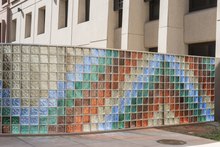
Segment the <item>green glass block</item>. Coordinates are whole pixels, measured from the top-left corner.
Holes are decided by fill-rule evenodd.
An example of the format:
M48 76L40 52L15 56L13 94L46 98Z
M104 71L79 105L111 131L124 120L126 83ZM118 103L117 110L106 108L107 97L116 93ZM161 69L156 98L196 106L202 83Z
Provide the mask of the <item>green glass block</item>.
M124 114L119 114L119 121L124 121Z
M133 113L137 112L137 107L136 106L132 106L131 110Z
M82 89L82 82L76 82L75 85L75 89Z
M154 76L150 76L149 78L149 82L153 83L154 81Z
M2 124L10 124L10 117L2 117Z
M64 106L64 100L62 99L58 99L58 107L60 107Z
M169 69L166 69L164 72L165 75L169 75Z
M194 104L194 108L197 109L198 109L198 104Z
M8 107L3 107L2 110L2 115L5 116L10 116L10 108Z
M107 50L106 53L107 58L108 57L112 57L112 51L111 50Z
M185 96L189 96L189 91L185 91Z
M117 51L113 51L113 57L117 58L119 56L119 52Z
M158 69L156 69L155 72L156 75L159 75L160 74L160 70Z
M188 98L184 98L184 102L187 103L189 102L189 99Z
M198 115L198 111L196 110L194 110L193 114L196 115Z
M99 73L104 73L105 71L105 66L99 66Z
M65 109L63 107L59 107L61 108L58 108L58 113L57 111L58 115L59 116L63 116L65 113Z
M185 96L185 92L184 91L180 91L180 96L183 97Z
M107 58L106 61L106 65L112 65L112 58Z
M170 82L173 83L175 82L175 79L172 75L170 78Z
M50 115L57 115L57 108L55 107L51 107L53 108L49 108L48 113Z
M149 88L149 84L148 83L144 83L143 88L144 89L148 89Z
M134 106L136 103L136 98L132 98L131 104L132 103Z
M155 76L157 77L154 77L154 82L158 82L157 83L160 81L159 76Z
M189 103L192 103L194 101L192 97L189 98Z
M215 71L211 71L211 77L215 77Z
M85 89L90 89L91 87L90 83L88 82L84 82L82 85L82 89L87 90Z
M131 110L130 106L125 106L125 112L129 113L131 111L130 108Z
M163 68L164 67L164 63L162 62L160 62L160 68Z
M30 126L30 134L38 134L38 126Z
M12 127L12 134L19 134L20 132L20 130L19 125L12 125L11 129Z
M174 69L171 69L170 71L170 75L173 76L174 76L174 72L175 73Z
M212 71L215 70L215 66L213 65L211 65L211 69Z
M169 62L165 62L165 68L169 68L170 67L170 63Z
M206 65L206 69L209 70L211 69L211 65Z
M176 81L177 83L180 82L179 77L176 77L175 79L175 83Z
M91 75L91 81L96 82L98 81L98 74L94 73L92 74Z
M201 116L202 114L202 110L198 110L198 115Z
M158 74L163 75L164 74L164 70L162 69L160 69L160 73Z
M13 117L11 118L12 124L19 124L19 117Z
M51 116L53 117L49 117L49 122L48 120L49 125L53 125L57 124L57 117Z
M105 64L105 58L99 58L99 66L101 63L101 65Z
M74 105L74 100L66 100L66 107L73 107Z
M143 104L143 99L141 98L136 99L138 100L137 103L139 105Z
M189 109L194 109L194 104L189 104Z
M90 74L83 74L83 80L86 81L90 81Z
M131 118L130 114L125 114L125 120L127 121L131 120Z
M113 130L119 129L119 125L118 122L113 122L112 127Z
M66 93L66 95L68 99L74 99L74 91L72 90L67 90Z
M76 90L75 93L75 97L78 98L82 98L83 97L82 92L81 90Z
M141 90L139 90L137 94L138 97L142 97L143 95L143 91Z
M150 83L149 85L149 89L154 89L154 83Z
M148 97L149 95L149 94L148 90L143 90L143 95L144 97Z
M48 121L46 116L41 116L39 119L39 124L42 125L47 125L48 124L47 120Z
M93 73L97 73L98 71L98 67L96 65L92 65L91 68L91 70Z
M29 134L29 126L21 126L20 129L21 134Z
M125 125L124 127L124 122L119 122L119 129L124 129Z
M42 134L48 134L48 127L46 126L40 126L39 129L39 133Z

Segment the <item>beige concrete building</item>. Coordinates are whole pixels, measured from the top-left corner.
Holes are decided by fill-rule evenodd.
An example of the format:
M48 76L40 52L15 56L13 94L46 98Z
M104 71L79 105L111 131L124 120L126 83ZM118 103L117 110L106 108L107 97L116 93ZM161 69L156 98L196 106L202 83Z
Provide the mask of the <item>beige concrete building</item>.
M40 44L66 45L95 47L108 48L117 48L135 50L157 51L161 53L188 54L213 56L220 57L220 28L220 0L1 0L0 7L1 42Z

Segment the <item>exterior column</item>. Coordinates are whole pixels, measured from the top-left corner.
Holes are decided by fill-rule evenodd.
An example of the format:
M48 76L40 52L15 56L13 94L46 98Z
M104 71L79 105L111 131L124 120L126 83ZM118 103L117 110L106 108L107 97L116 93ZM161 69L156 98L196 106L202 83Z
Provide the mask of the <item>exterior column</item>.
M158 47L158 52L161 53L181 54L188 54L187 47L184 42L184 16L187 11L188 11L188 1L186 0L161 0L160 3L160 11L159 28Z

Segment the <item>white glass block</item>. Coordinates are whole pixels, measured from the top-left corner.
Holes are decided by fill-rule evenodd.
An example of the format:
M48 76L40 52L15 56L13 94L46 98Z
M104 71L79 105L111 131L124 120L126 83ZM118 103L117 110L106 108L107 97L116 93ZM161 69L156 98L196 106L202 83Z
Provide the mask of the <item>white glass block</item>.
M21 53L21 47L19 46L13 46L13 53Z
M111 106L110 103L110 99L105 99L105 106Z
M39 63L39 56L37 55L31 55L31 62L34 63Z
M3 53L12 53L12 49L10 45L7 45L3 46Z
M48 64L40 64L40 71L43 72L48 72Z
M51 73L49 74L50 76L50 80L53 81L57 81L57 77L56 73Z
M40 72L39 65L40 64L33 64L29 65L31 66L31 72Z
M83 50L80 48L76 48L75 51L76 51L76 55L79 56L83 56Z
M29 89L30 88L30 84L29 81L21 81L21 88L24 89Z
M22 72L21 75L21 79L24 80L30 80L30 73L28 72Z
M90 124L83 124L83 132L90 132Z
M13 80L12 83L12 88L15 89L20 89L21 88L20 85L20 81L17 81Z
M12 92L11 97L14 98L20 98L21 94L21 91L18 89L13 89Z
M12 70L15 71L20 71L20 63L12 63Z
M50 67L50 72L57 72L57 64L51 64L49 65Z
M57 63L57 56L49 56L50 59L50 63Z
M37 98L33 99L30 99L30 106L34 107L32 106L38 106L39 103Z
M39 81L40 80L39 73L31 73L31 78L29 78L33 81Z
M41 81L48 81L49 77L48 79L48 73L40 73L40 77Z
M49 82L49 88L52 90L57 90L57 86L56 82Z
M75 66L73 65L66 65L66 68L67 72L71 72L75 71Z
M91 123L98 123L98 116L94 115L93 115L91 117L90 115L91 121Z
M58 63L63 63L64 65L65 61L65 57L60 55L56 57L58 58L57 59Z
M64 64L62 65L57 65L58 69L58 72L66 72L65 69L65 65Z
M65 79L64 73L57 73L57 77L58 79L56 80L62 81L66 80Z
M67 48L63 47L57 47L58 53L60 55L65 55L65 49Z
M13 72L12 75L12 79L15 80L20 80L21 76L20 78L20 72Z
M105 107L105 114L110 114L111 112L111 107Z
M73 56L68 56L67 54L66 61L68 64L75 64L75 57Z
M75 49L73 48L67 48L67 55L75 55Z
M13 62L20 62L21 60L21 55L19 54L13 54Z
M81 57L77 56L75 62L77 64L83 64L83 57Z
M98 131L98 127L97 124L91 124L91 131Z
M29 98L30 96L30 91L28 90L22 89L21 96L24 98Z
M30 69L29 64L25 63L22 63L21 66L21 70L24 71L30 71Z
M180 122L179 118L175 118L174 121L175 124L180 124Z
M48 96L48 90L41 90L40 93L40 97L45 98L49 97Z
M40 62L43 63L48 63L48 56L46 55L40 55Z
M39 50L39 46L32 46L31 49L31 54L39 54L40 53Z
M22 54L22 62L30 62L30 55Z
M35 82L31 81L31 89L39 89L39 82Z
M50 54L52 55L53 54L57 54L57 48L55 47L49 47Z
M40 82L40 85L41 89L46 90L48 89L48 83L46 82Z
M22 98L21 101L21 106L29 106L30 104L30 102L28 98Z
M32 97L39 98L40 94L40 91L38 90L31 90L30 96Z
M118 91L112 91L112 95L113 99L114 97L118 97L119 95Z
M90 49L83 49L84 55L89 56L90 54Z
M105 122L104 117L103 115L98 115L98 123L104 123Z
M104 114L104 107L98 107L98 113L99 115Z
M48 47L41 46L40 49L40 53L43 54L48 54Z

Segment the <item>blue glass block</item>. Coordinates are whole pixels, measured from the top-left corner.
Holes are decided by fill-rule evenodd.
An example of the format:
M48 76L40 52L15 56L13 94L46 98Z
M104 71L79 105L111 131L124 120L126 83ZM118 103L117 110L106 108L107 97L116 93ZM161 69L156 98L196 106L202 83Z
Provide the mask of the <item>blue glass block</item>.
M129 90L127 91L125 91L125 97L127 98L131 98L131 91Z
M40 107L48 107L48 100L46 99L40 99L39 102Z
M199 102L199 98L197 97L194 98L194 103L198 103Z
M185 76L185 71L184 70L180 70L180 74L181 76Z
M119 109L118 106L113 106L112 109L112 113L114 114L118 114L119 113Z
M78 74L77 72L76 77L76 81L83 81L83 74Z
M65 90L65 82L61 81L59 81L58 84L58 90ZM67 73L67 75L68 75L68 74Z
M39 124L38 117L30 117L30 125L38 125Z
M112 115L110 114L106 115L105 116L105 122L112 122Z
M175 62L175 56L170 56L170 60L171 62Z
M84 64L90 65L91 63L91 57L87 56L85 56L84 59Z
M12 99L12 106L15 107L19 107L21 103L20 104L20 99L16 98L17 99Z
M198 91L194 91L194 96L198 96L199 94L199 92Z
M215 64L215 59L213 58L211 58L210 61L211 64Z
M83 65L79 64L75 65L76 67L76 73L83 73Z
M67 82L67 87L66 85L67 89L68 90L74 90L75 89L74 82Z
M160 55L159 54L155 54L154 56L154 60L159 61L160 61Z
M189 89L189 84L185 83L187 84L184 85L185 89Z
M154 61L150 61L149 64L150 67L153 68L155 67L155 65Z
M139 75L138 78L138 82L142 82L143 80L143 75Z
M143 78L144 83L145 82L149 82L149 76L148 75L144 75Z
M205 114L210 115L211 115L211 110L209 109L207 109L207 113Z
M189 81L189 77L185 77L185 83L188 83Z
M137 97L137 90L132 90L132 97Z
M21 108L21 116L28 116L29 114L29 108Z
M96 65L100 63L99 62L98 57L92 57L91 60L91 64L95 65L94 64Z
M155 69L150 68L149 71L149 75L154 75Z
M208 114L206 117L206 121L211 121L211 118Z
M202 111L202 115L206 115L206 109L203 109Z
M175 65L172 61L170 64L170 68L174 69L175 67Z
M160 68L160 62L155 62L155 68Z
M47 116L48 114L48 108L45 108L43 107L39 109L39 112L40 116Z
M165 55L165 60L166 62L170 62L171 60L169 55Z
M105 126L106 130L112 130L112 123L111 122L107 122L106 124L105 122Z
M203 103L203 108L206 109L207 108L207 104L205 103Z
M98 56L99 54L99 53L98 49L92 49L91 52L92 56Z
M199 105L199 109L202 109L203 108L203 104L201 102Z
M11 111L11 115L14 116L20 116L20 108L11 108L12 110Z
M38 108L30 108L30 115L33 116L38 116Z
M138 90L142 90L143 88L143 83L138 83Z
M203 98L201 97L199 97L199 103L202 103L203 102Z
M10 106L10 98L3 98L2 103L3 106Z
M0 88L0 100L2 97L2 90Z
M49 100L48 101L48 106L51 107L57 107L57 101L55 99L51 99Z
M106 51L105 50L101 50L100 48L99 53L99 57L105 57L106 55Z
M180 69L180 64L179 63L175 63L175 69Z
M137 90L138 86L138 83L132 83L132 88L133 90Z
M2 89L2 80L0 80L0 89Z
M185 83L185 77L180 76L182 77L180 77L180 82L183 83Z
M149 69L148 68L144 68L143 70L145 75L149 75Z
M175 75L180 76L180 70L179 69L175 69Z
M57 94L58 95L58 99L62 99L65 98L65 91L58 91Z
M23 116L21 117L20 118L20 124L23 125L29 125L29 117Z
M195 90L194 89L194 85L193 84L189 84L189 89Z
M75 81L75 74L73 73L67 73L66 76L67 81Z
M105 131L106 129L105 130L105 125L106 124L100 123L98 125L98 130L101 131Z
M114 115L113 116L113 122L118 122L119 120L119 116L120 115L116 114Z
M5 98L10 98L10 89L3 89L2 92L2 97Z
M131 105L131 98L125 98L125 104L127 105Z
M214 116L210 116L210 121L214 121L215 119L215 117Z
M119 109L120 113L124 113L125 111L125 99L123 98L121 98L120 101Z
M51 98L56 99L57 97L57 91L53 90L50 90L49 93L49 98Z
M87 73L91 73L91 66L89 65L85 65L84 68L84 72Z

